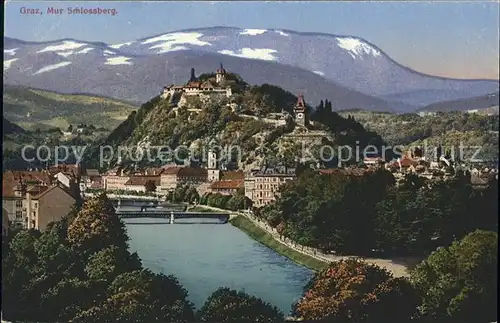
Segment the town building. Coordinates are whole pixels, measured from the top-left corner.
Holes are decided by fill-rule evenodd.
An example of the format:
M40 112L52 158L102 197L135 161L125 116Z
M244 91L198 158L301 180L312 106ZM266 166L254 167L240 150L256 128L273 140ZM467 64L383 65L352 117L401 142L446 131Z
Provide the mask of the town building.
M130 178L123 168L119 166L109 170L102 176L104 189L107 190L124 190L125 188L125 184Z
M34 194L34 192L27 192L24 200L23 201L23 206L26 210L24 216L26 220L28 229L36 229L42 232L46 229L47 225L52 222L59 221L70 212L76 201L75 197L65 188L63 188L61 184L58 183L49 187L45 187Z
M85 191L87 188L96 189L103 189L104 187L102 178L98 170L96 169L86 169L84 173L81 178L80 187L81 191Z
M149 176L145 175L147 176L131 176L128 181L124 184L125 188L126 191L137 192L141 192L145 193L146 191L146 185L149 181L153 183L155 188L155 192L160 190L160 182L161 180L160 175L154 176Z
M28 229L33 228L43 231L50 222L57 221L69 213L76 200L75 192L68 188L63 184L52 177L49 171L46 170L42 171L7 171L3 173L2 192L2 201L4 214L7 218L9 228Z
M239 189L246 189L244 184L245 180L245 175L243 171L219 171L220 178L216 181L212 182L209 187L209 192L213 193L217 193L225 195L232 195L236 194Z
M221 64L220 68L216 70L216 75L215 84L209 80L201 82L196 78L194 68L191 69L191 76L188 82L184 85L175 85L165 86L161 95L163 99L169 98L172 103L178 102L183 97L196 96L202 99L209 98L215 96L232 97L232 92L231 87L221 85L225 82L227 73Z
M191 185L198 185L203 183L207 181L208 176L208 172L206 168L190 167L179 167L171 167L163 171L160 177L160 187L159 191L164 194L174 190L178 185L186 184Z
M219 181L213 182L210 186L210 192L225 195L232 195L236 194L239 189L244 189L244 181L242 180L228 180L224 181Z
M7 171L3 173L2 186L2 206L4 211L8 216L11 228L25 228L27 225L26 220L23 216L23 201L27 191L31 191L38 187L47 187L52 184L53 180L48 171L45 170L41 171Z
M255 172L251 172L247 173L247 176L244 181L244 188L254 189L250 192L245 191L245 195L251 199L255 207L262 207L276 200L276 197L279 193L279 187L288 181L293 180L296 178L295 168L288 168L284 166L272 167L267 167L265 166Z

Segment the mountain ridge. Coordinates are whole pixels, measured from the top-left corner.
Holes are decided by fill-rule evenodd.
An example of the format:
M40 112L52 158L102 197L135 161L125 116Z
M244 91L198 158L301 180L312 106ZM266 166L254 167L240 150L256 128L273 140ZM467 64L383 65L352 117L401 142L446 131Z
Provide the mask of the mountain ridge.
M8 62L4 68L4 82L44 88L53 91L60 91L64 86L55 81L30 83L29 74L15 71L34 68L33 64L47 63L53 74L59 73L64 77L62 70L73 69L72 74L80 73L85 83L91 83L97 79L108 78L116 82L112 73L121 74L135 67L148 70L150 64L167 64L176 65L175 61L168 62L168 57L174 53L185 53L189 55L200 55L200 59L204 59L200 53L212 54L210 61L225 61L236 57L241 59L238 65L256 65L250 61L272 62L279 65L278 72L283 78L271 82L292 91L297 90L288 84L294 73L290 68L298 68L320 76L325 84L332 83L386 101L388 106L399 106L395 110L409 112L432 103L483 95L498 89L498 80L480 79L460 79L426 74L399 63L378 46L363 38L355 36L313 32L303 32L286 29L246 29L224 26L181 29L132 40L122 44L108 44L101 41L84 41L68 38L46 42L31 42L5 37L6 43L16 44L21 48L4 50L4 62ZM151 92L147 93L125 86L128 93L140 98L135 102L143 102L152 96ZM96 93L85 85L74 84L72 88L63 91ZM151 86L161 86L160 82L168 83L173 81L159 75L154 79L148 77ZM247 70L246 74L236 69L237 73L250 80L255 77L256 72ZM95 73L81 72L83 63L90 64ZM214 63L204 62L201 70L206 71ZM309 92L315 87L304 80ZM112 90L105 91L117 97ZM255 84L265 83L260 79ZM333 99L333 95L322 95ZM362 107L370 110L370 105ZM314 101L321 99L313 96ZM163 57L163 62L156 60ZM138 75L140 80L145 77Z

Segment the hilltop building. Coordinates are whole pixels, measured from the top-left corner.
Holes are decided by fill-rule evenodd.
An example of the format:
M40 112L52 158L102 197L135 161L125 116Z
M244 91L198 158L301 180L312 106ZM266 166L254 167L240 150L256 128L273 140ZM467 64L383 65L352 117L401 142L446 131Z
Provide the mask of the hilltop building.
M232 97L232 92L230 86L223 86L224 81L225 83L227 73L221 64L220 68L216 70L216 75L215 84L209 80L201 82L195 75L195 71L193 67L191 70L191 75L189 81L184 85L172 85L164 87L161 97L165 99L168 97L173 101L178 100L182 97L197 96L203 99L209 98L213 96L219 96Z
M305 127L310 124L309 123L309 118L307 106L306 106L303 95L299 95L297 102L294 108L295 122L298 125Z

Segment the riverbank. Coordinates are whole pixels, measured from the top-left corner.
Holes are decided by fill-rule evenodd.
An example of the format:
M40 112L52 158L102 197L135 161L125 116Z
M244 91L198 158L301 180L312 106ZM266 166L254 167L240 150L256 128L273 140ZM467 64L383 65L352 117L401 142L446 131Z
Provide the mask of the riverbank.
M255 224L244 216L238 216L228 221L234 226L241 230L257 241L265 245L280 254L290 259L295 262L315 271L320 271L328 265L327 263L314 258L294 250L277 241L273 236Z
M386 269L396 277L409 277L409 270L422 261L422 258L410 257L404 257L388 259L380 258L370 258L355 256L340 256L333 254L326 254L317 249L300 245L287 238L281 237L276 231L267 224L257 219L246 213L230 211L204 205L198 207L210 210L224 211L239 215L238 218L244 218L251 223L255 227L266 233L270 236L274 243L269 245L263 242L266 245L280 253L281 253L279 248L284 248L298 254L315 260L321 263L326 264L349 258L356 258ZM289 257L291 259L301 264L301 262L297 261L293 258Z

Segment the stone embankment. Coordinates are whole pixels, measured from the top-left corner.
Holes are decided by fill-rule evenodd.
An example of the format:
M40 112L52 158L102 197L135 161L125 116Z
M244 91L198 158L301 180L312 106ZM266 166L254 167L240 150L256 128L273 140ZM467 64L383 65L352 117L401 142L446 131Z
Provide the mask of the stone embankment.
M249 213L243 212L238 212L221 209L203 205L203 207L215 210L229 212L240 216L244 216L257 226L271 235L273 238L289 248L308 256L327 263L350 258L357 258L380 267L385 268L389 271L396 277L408 277L409 275L408 269L420 261L419 259L407 258L395 258L391 259L375 258L367 258L356 256L340 256L333 254L327 254L322 252L321 250L305 246L298 244L287 238L282 236L273 228L266 223L258 219Z

